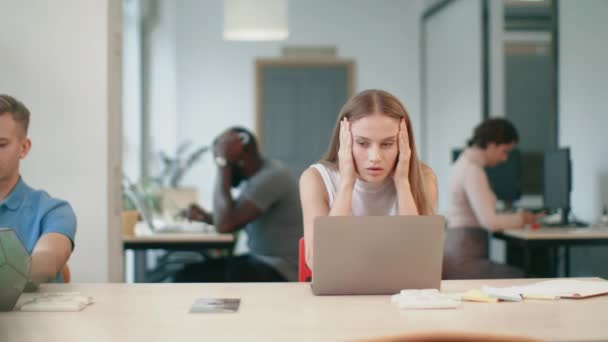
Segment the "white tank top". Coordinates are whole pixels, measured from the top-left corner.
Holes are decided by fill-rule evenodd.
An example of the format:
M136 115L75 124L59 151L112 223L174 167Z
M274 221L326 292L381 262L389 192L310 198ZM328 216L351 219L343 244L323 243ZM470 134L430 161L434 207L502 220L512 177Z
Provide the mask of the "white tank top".
M353 190L352 199L352 212L353 216L394 216L398 214L397 198L396 189L392 177L388 177L380 183L370 183L357 179ZM312 165L320 174L323 180L328 195L330 208L333 206L337 193L340 182L340 175L338 170L319 163Z

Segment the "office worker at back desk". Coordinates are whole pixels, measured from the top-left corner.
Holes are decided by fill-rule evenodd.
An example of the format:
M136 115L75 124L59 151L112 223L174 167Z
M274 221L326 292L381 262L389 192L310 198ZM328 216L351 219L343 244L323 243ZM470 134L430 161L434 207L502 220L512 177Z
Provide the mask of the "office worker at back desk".
M252 133L243 128L233 127L221 134L214 142L214 152L218 170L218 177L215 185L213 199L214 210L212 215L194 204L190 209L190 218L201 220L214 225L220 233L229 233L244 228L248 235L248 245L251 252L247 255L207 260L201 263L187 265L174 279L178 282L250 282L297 281L298 241L302 234L302 219L296 179L281 162L263 157L258 150L256 140ZM230 191L238 186L240 193L238 198L233 198Z
M522 229L525 224L533 224L539 216L526 211L509 214L496 214L497 198L490 186L484 167L492 167L506 161L510 152L518 142L518 134L515 128L507 119L487 119L474 129L473 136L468 142L468 147L461 154L451 169L450 190L450 201L448 217L448 230L446 236L444 268L444 279L508 278L520 278L525 275L520 270L504 265L493 263L488 260L488 231L494 231L512 229Z
M46 192L34 189L28 186L20 176L20 161L26 157L31 148L31 141L27 136L30 117L30 112L21 102L8 95L0 95L0 227L14 229L17 235L26 248L32 259L30 277L30 283L34 285L47 282L62 282L61 271L72 253L76 229L76 217L70 205L65 201L50 197Z
M313 234L314 218L321 216L373 216L396 215L432 215L437 200L437 182L433 171L427 166L420 162L415 145L410 118L403 104L390 93L380 90L366 90L349 99L339 113L327 153L318 163L305 170L300 179L300 191L303 212L307 265L312 268Z

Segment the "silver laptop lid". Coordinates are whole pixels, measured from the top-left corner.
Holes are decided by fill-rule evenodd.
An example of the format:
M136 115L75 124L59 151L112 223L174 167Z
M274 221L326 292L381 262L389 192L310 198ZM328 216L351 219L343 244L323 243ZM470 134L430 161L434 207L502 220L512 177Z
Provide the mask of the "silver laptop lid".
M349 216L347 217L318 217L314 223L313 260L313 276L312 283L313 293L320 295L342 294L346 295L359 294L396 294L402 289L440 288L445 228L445 219L441 216Z
M144 197L141 192L142 192L135 183L131 182L126 176L123 176L123 187L126 193L132 201L143 220L148 226L151 231L155 231L157 230L154 224L153 215L153 210L148 203L148 201Z

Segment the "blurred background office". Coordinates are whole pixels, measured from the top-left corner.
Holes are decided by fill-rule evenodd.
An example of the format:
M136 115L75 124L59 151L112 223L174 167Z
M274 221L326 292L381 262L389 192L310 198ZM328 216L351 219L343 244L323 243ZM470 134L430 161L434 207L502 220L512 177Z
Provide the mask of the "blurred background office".
M232 125L243 125L258 134L264 154L285 161L297 175L322 154L341 103L352 93L368 88L380 88L392 92L404 102L410 113L422 159L436 171L439 182L439 213L446 214L449 172L453 151L463 148L472 129L486 117L505 116L515 124L521 136L516 160L521 178L506 207L544 208L544 152L568 147L571 167L570 211L577 220L592 224L598 222L608 201L608 160L603 157L608 138L605 132L608 122L608 68L604 61L608 59L608 1L422 0L320 0L260 1L259 9L275 9L270 18L281 18L283 5L285 17L275 23L287 33L266 41L227 40L226 12L234 1L210 1L110 0L106 2L65 0L59 2L0 0L4 12L12 14L0 22L0 89L27 102L36 118L30 132L37 142L23 170L32 183L72 202L81 224L78 247L70 261L74 282L124 281L125 277L121 223L122 210L129 209L122 200L122 173L136 184L152 180L168 194L151 205L171 207L172 216L183 203L194 199L210 210L215 169L211 155L203 150L219 132ZM573 249L573 275L608 276L603 265L608 255L603 246ZM493 258L504 261L504 248L497 242L492 247ZM191 156L194 161L177 173L173 167ZM169 189L180 189L174 197Z

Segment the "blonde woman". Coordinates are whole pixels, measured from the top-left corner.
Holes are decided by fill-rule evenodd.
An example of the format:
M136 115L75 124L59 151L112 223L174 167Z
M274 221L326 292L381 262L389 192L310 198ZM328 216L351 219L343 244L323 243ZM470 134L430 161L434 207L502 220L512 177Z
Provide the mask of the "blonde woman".
M372 89L361 92L347 101L340 112L332 135L327 153L318 163L305 170L300 179L300 192L303 214L307 264L311 268L313 257L313 222L317 216L327 216L433 215L437 200L437 181L433 171L419 160L410 119L407 111L401 102L393 95L385 91Z

